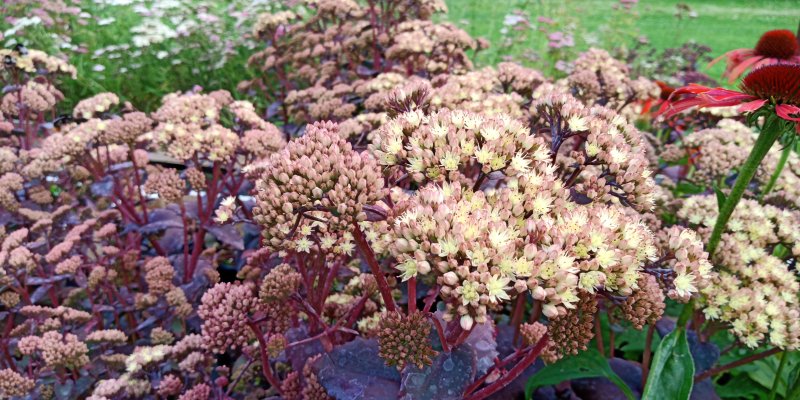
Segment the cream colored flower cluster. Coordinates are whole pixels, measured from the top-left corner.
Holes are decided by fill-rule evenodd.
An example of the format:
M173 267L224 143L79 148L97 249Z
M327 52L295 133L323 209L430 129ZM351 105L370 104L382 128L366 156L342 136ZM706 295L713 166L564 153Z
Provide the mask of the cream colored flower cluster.
M163 97L163 105L151 116L159 123L155 129L139 139L147 141L149 145L164 150L172 156L181 160L190 160L197 156L207 158L212 161L221 161L229 159L237 149L239 142L238 134L219 124L220 114L223 108L233 102L228 92L214 92L209 94L190 93L186 94L174 94Z
M731 331L747 346L756 347L765 342L781 348L796 349L800 344L800 306L797 293L800 289L797 274L785 261L790 258L797 258L800 254L800 232L796 228L800 222L800 215L797 211L783 210L770 205L762 205L753 200L744 199L739 204L729 222L712 262L719 267L719 275L711 284L702 290L705 300L703 311L706 317L731 324ZM718 215L716 198L712 195L687 198L678 213L679 218L695 227L707 237Z
M691 180L697 183L710 186L730 176L743 164L755 142L757 135L748 127L740 122L728 119L723 119L718 122L716 127L700 130L687 135L678 143L666 145L663 157L667 162L674 162L686 157L694 168L691 174ZM774 170L774 165L777 160L772 160L768 157L759 169L756 179L768 179L770 171ZM771 163L773 168L768 168Z
M15 68L30 74L36 74L45 71L50 74L65 74L71 76L74 80L77 76L77 71L75 67L63 60L57 57L51 56L42 51L33 49L25 49L22 51L11 49L0 49L0 59L7 60L0 64L0 71L7 71Z
M508 176L518 176L534 170L538 173L554 173L554 168L541 164L550 157L548 150L543 140L532 135L527 127L517 120L505 115L489 117L473 112L443 110L427 115L419 110L405 113L389 121L376 132L370 149L381 164L388 166L398 166L416 182L450 182L475 183L481 174L486 175L499 171Z
M396 240L390 247L397 261L397 268L404 280L414 276L435 278L448 302L449 318L460 317L465 328L471 327L473 321L485 323L488 309L509 299L513 295L530 290L534 298L544 302L543 312L549 317L561 316L574 306L580 293L604 290L624 296L634 294L643 267L658 256L652 235L641 222L627 217L613 206L600 205L581 206L566 202L566 193L558 184L524 177L499 190L473 192L457 184L427 185L405 204L398 205L402 211L394 221L393 230Z
M264 227L265 244L274 249L292 249L307 253L312 245L312 234L319 237L321 249L335 249L341 253L351 253L354 247L351 234L340 235L337 231L350 232L356 222L368 219L363 206L379 203L384 197L383 179L376 161L369 154L356 152L339 136L335 123L308 125L304 136L291 142L281 151L273 154L268 160L256 185L256 206L253 211L255 221Z

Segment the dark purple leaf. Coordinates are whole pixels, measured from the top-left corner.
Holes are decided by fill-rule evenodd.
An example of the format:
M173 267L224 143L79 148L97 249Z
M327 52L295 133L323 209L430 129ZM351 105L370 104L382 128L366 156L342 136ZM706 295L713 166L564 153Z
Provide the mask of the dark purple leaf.
M136 328L136 331L141 331L152 325L157 321L157 317L155 316L151 316L144 321L139 324Z
M51 284L45 284L43 285L38 287L30 296L31 303L34 304L38 303L47 293L50 289L51 288Z
M154 210L149 213L149 222L139 228L140 232L147 234L159 232L171 228L178 228L183 229L183 221L179 214L177 214L172 210L163 208Z
M183 252L183 230L181 229L171 228L166 230L159 241L160 244L167 254L178 254Z
M276 116L280 111L282 103L278 101L271 103L268 107L266 111L266 119L268 120Z
M571 385L573 390L581 399L590 400L614 400L618 399L622 400L626 399L625 394L613 383L609 379L602 377L573 379ZM639 363L633 362L618 358L613 358L608 361L611 368L628 386L637 398L641 396L641 367Z
M471 346L476 355L476 361L477 375L483 375L494 363L495 358L499 355L497 349L496 334L494 324L490 319L486 324L477 324L473 327L473 331L463 345Z
M56 275L49 277L45 278L39 277L28 277L26 280L26 284L31 286L36 285L41 285L69 279L69 275L64 274L62 275Z
M114 182L110 176L105 176L102 180L94 182L90 186L90 190L93 196L100 197L110 197L112 193Z
M418 369L414 366L408 366L402 371L401 399L408 400L436 400L461 399L463 391L476 377L476 356L472 346L460 345L449 353L440 353L433 361L432 365L422 369Z
M293 370L301 372L307 360L312 357L323 352L324 350L319 340L314 340L306 343L288 348L285 351L286 360L291 364ZM301 325L300 327L289 329L286 334L286 337L289 342L296 342L308 338L309 336L305 325Z
M338 347L315 362L314 367L320 382L330 395L339 400L378 399L397 399L400 387L400 375L396 369L386 366L384 361L378 355L378 342L373 339L356 338L355 340Z
M239 251L244 250L244 240L242 234L238 231L234 225L228 224L230 225L216 225L206 226L206 230L221 242L230 246Z

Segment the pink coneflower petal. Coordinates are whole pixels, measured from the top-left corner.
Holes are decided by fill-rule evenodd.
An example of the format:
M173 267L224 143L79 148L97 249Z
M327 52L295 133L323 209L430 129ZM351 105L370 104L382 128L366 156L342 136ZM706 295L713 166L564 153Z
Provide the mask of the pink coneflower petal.
M749 112L754 111L762 107L763 107L763 105L767 103L767 100L761 99L763 100L757 100L748 102L741 105L738 109L739 112Z
M765 59L759 56L758 56L754 56L747 59L743 62L739 64L731 70L730 74L729 83L735 82L738 77L754 65L759 63Z
M776 114L781 118L785 120L796 122L800 122L800 107L792 105L786 104L781 104L776 107ZM796 117L792 117L791 114L797 115ZM800 125L797 126L800 127Z

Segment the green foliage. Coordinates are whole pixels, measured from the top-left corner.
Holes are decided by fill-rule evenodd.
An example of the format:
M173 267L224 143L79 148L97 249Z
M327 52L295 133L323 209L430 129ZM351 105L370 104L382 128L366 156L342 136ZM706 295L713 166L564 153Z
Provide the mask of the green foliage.
M508 56L523 56L532 50L540 52L546 48L546 38L541 35L530 35L521 43L509 48L500 46L504 38L503 29L512 30L504 25L504 18L519 8L529 14L535 27L540 25L535 19L540 16L559 17L558 12L563 6L572 11L567 16L577 23L575 36L576 50L580 51L591 46L611 48L607 44L618 45L620 38L629 38L632 31L644 36L657 49L678 47L689 40L710 46L716 54L735 49L752 47L763 32L773 29L789 29L795 32L800 12L795 0L665 0L640 1L634 8L639 18L631 22L615 20L625 16L612 8L620 2L615 0L495 0L488 6L484 0L447 0L449 11L448 19L475 37L486 37L493 46L478 55L477 61L483 65L495 64ZM710 76L720 76L724 68L724 63L718 63L711 70ZM677 6L682 3L690 5L691 13L679 12Z
M716 381L716 392L721 398L740 399L767 399L776 377L781 362L781 353L733 369L718 377ZM787 364L778 378L776 390L776 398L798 400L800 396L800 353L791 351L787 356ZM722 364L742 358L764 350L760 349L754 351L748 350L736 351L728 354L719 361Z
M608 379L623 391L628 399L635 399L630 389L620 377L613 372L604 356L600 354L596 349L591 348L574 356L566 357L553 364L547 366L538 372L530 378L526 386L526 398L530 399L534 391L539 387L557 384L563 381L582 378L599 377L604 377Z
M644 390L642 399L649 400L684 400L689 398L692 390L694 378L694 364L687 340L686 328L675 329L675 330L663 338L656 351Z

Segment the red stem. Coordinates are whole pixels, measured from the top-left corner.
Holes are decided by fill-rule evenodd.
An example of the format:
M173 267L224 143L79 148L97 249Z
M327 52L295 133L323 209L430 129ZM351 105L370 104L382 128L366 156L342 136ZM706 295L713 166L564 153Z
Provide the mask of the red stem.
M440 340L444 353L450 353L450 348L447 342L444 332L443 328L439 320L433 314L429 313L428 316L433 322Z
M416 277L412 277L407 281L408 303L408 313L410 314L416 312L417 308L416 299Z
M705 379L722 372L768 357L782 351L781 349L776 347L772 349L746 357L736 361L714 368L708 370L698 375L696 375L694 381L699 382Z
M266 352L267 344L260 329L257 324L248 320L247 324L254 333L259 343L259 350L261 359L263 375L281 396L284 396L280 383L272 373L269 358Z
M489 385L478 391L466 398L466 400L483 400L504 387L518 377L526 368L532 364L544 349L548 341L548 336L544 335L529 352L523 359L504 375Z
M375 278L382 297L388 312L394 312L397 308L391 293L391 290L382 271L373 251L367 242L365 237L357 222L354 225L353 234L356 244L363 256L371 271Z

